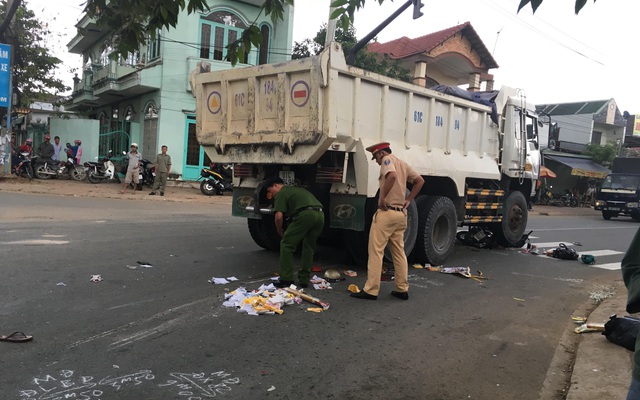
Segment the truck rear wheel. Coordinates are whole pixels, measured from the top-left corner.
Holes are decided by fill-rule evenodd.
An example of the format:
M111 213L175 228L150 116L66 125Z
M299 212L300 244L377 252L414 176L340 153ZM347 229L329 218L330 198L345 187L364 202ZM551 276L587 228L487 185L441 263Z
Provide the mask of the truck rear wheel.
M457 223L457 216L454 204L449 198L441 196L421 196L416 200L418 216L417 240L413 251L411 255L413 261L421 263L429 262L433 265L441 265L450 255L454 248Z
M519 191L515 191L510 193L506 201L502 221L496 231L497 237L500 244L505 247L514 247L521 240L526 228L528 220L528 209L526 200L523 194Z
M280 237L276 230L274 220L274 216L270 215L263 215L261 219L247 219L249 231L252 238L257 245L267 250L278 251L280 247Z

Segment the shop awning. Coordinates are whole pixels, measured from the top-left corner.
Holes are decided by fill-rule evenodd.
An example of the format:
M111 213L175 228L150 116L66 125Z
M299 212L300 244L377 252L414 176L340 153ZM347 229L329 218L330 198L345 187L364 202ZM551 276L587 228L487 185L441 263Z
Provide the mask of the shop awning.
M571 168L571 175L595 178L604 178L612 171L596 163L589 159L567 157L552 155L545 155L546 158L563 164Z

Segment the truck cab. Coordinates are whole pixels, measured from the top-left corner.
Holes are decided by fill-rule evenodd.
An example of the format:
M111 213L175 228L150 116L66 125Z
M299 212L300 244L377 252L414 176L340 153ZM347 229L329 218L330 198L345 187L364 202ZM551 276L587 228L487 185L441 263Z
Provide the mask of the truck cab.
M624 215L632 217L635 221L640 221L640 173L612 173L607 176L604 181L601 188L597 194L594 209L601 211L604 219L607 220L620 215Z

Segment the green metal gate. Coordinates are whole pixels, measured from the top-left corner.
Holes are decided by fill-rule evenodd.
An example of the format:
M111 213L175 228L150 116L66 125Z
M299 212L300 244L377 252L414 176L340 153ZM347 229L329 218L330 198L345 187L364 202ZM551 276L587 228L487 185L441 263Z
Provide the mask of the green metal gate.
M98 151L99 158L106 156L110 149L113 153L112 162L117 166L122 165L122 161L125 156L123 153L129 152L130 136L126 131L121 130L117 130L99 134Z

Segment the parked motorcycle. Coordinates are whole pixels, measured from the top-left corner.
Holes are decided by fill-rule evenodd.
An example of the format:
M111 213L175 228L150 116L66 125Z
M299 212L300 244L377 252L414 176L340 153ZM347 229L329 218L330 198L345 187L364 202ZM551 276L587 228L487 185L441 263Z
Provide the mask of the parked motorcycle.
M113 181L120 183L121 181L118 174L115 170L115 166L111 160L113 153L110 149L108 155L96 162L85 162L84 166L87 172L87 179L89 182L94 184L106 181Z
M209 196L216 194L221 195L226 191L232 191L232 167L228 165L224 165L212 163L209 168L203 168L200 173L201 177L197 180L205 179L200 183L200 189L203 194Z
M548 205L553 203L554 197L553 193L551 191L552 186L547 187L547 186L542 185L540 188L539 204L544 205Z
M83 166L78 166L73 158L68 157L66 161L42 160L34 161L34 172L36 177L40 179L50 179L53 177L64 177L71 178L78 181L84 180L86 177L86 172Z
M14 160L12 164L12 172L19 176L25 176L31 181L33 177L33 171L30 158L29 157L29 153L24 152L19 154Z
M560 202L561 201L563 206L577 207L579 203L579 201L578 197L574 195L574 193L570 190L565 188L564 193L560 198Z

